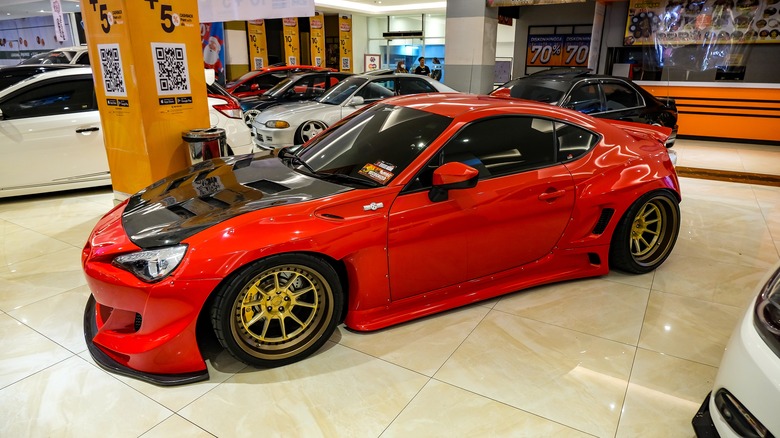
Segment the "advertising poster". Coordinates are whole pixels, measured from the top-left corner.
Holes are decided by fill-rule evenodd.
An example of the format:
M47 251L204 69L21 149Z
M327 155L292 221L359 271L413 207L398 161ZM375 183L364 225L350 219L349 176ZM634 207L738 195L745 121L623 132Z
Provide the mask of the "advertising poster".
M225 75L224 23L200 23L201 41L203 49L204 68L215 70L217 81L224 85L226 80Z
M591 37L590 34L575 34L573 35L529 35L526 59L526 66L533 67L587 67L589 55Z
M297 18L291 17L293 18L288 17L283 19L283 34L284 42L285 62L289 65L298 65L300 59L299 30Z
M260 19L280 19L286 17L309 17L315 14L315 0L198 0L197 4L201 22L215 22L240 21ZM144 2L153 2L159 0L144 0Z
M66 19L63 21L65 40L61 42L57 41L55 24L52 16L41 16L22 19L0 20L0 65L14 65L37 54L63 47L78 45L73 39L73 34L70 24L70 20Z
M624 42L625 46L658 44L665 46L692 44L720 44L724 43L743 44L755 44L780 43L780 2L775 0L630 0Z
M310 18L311 58L311 65L319 67L325 67L325 47L324 24L324 18L322 14L318 12L316 15Z
M381 56L378 54L364 54L364 61L365 71L379 70L381 61Z
M351 15L339 15L339 42L340 40L339 49L340 57L339 71L346 72L353 72L352 62L353 58L352 43L352 22Z
M248 36L249 40L249 49L251 66L253 70L258 70L266 67L268 63L266 32L264 20L252 20L247 23Z

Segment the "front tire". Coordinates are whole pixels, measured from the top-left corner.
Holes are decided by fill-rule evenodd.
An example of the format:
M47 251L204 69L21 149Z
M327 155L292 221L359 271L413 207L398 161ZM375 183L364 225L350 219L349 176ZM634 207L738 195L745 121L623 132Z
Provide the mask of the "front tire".
M610 264L618 269L631 273L642 274L652 271L662 264L670 254L676 242L680 225L680 212L677 200L669 193L665 191L657 191L646 194L633 203L621 219L613 235L610 250Z
M212 324L219 342L237 359L250 365L262 367L282 366L301 360L318 350L332 334L340 318L340 310L343 306L343 294L337 274L331 265L319 258L301 254L287 254L269 257L254 263L230 280L218 291L211 310Z
M243 119L246 125L251 128L255 117L260 114L260 110L254 109L249 109L243 113Z
M318 121L306 121L300 126L296 132L295 139L295 143L296 145L305 143L326 129L327 129L327 125L325 123Z

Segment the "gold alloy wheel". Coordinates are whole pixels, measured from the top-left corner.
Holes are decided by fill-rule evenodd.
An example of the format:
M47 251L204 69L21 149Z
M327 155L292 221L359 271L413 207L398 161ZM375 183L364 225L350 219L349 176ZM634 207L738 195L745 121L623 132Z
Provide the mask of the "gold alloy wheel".
M636 259L641 259L648 255L657 246L665 225L665 214L663 208L657 206L658 200L651 200L642 207L635 217L633 223L631 233L631 253Z
M233 320L231 327L232 334L242 350L255 357L263 359L283 359L293 356L317 341L322 335L332 316L333 310L333 293L328 283L317 271L305 266L297 265L281 265L267 269L247 282L235 299L232 310Z

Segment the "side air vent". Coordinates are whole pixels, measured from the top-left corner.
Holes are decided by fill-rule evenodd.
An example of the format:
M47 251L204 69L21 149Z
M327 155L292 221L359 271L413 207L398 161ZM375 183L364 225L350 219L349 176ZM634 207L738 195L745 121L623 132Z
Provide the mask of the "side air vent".
M189 178L189 176L185 176L177 179L171 182L166 191L171 191L177 188L185 181Z
M206 178L212 172L209 170L204 170L206 171L201 171L197 176L194 181L200 181Z
M597 235L601 235L605 230L610 220L614 213L614 209L608 208L603 209L599 218L591 234Z
M601 264L601 260L598 254L594 253L588 253L589 262L593 265L599 265Z
M173 205L168 207L168 210L172 212L178 216L183 219L187 219L196 216L196 214L185 208L179 205Z
M249 183L244 183L244 185L268 194L273 194L288 190L289 188L280 184L271 181L265 180L260 180Z
M327 219L342 220L344 220L344 217L332 214L326 213L325 214L321 214L320 216Z
M230 207L231 206L229 203L213 197L208 196L206 197L200 197L199 199L204 202L216 208L221 209L226 209Z

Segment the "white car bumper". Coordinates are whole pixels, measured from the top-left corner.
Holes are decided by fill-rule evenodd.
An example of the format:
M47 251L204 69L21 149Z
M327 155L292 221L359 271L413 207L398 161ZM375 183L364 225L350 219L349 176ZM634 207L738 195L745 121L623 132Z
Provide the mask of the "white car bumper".
M747 424L749 428L762 428L750 424L758 421L769 433L780 437L780 356L773 351L759 334L755 326L755 302L753 302L733 333L727 346L709 400L709 414L720 437L738 437L747 435L738 433L729 423L736 424L740 423ZM700 433L697 429L698 436L708 436Z
M252 140L256 149L265 150L270 150L279 149L284 147L293 146L295 129L294 128L274 129L253 126L254 135L252 136Z

